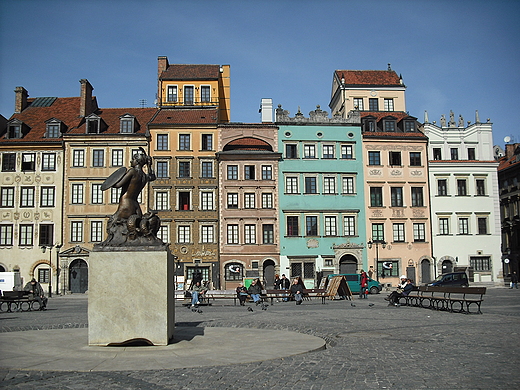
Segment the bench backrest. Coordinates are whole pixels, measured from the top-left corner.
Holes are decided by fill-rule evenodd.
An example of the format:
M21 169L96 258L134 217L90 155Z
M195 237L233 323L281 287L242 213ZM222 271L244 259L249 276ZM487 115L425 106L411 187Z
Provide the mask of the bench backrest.
M475 294L482 295L486 293L486 287L453 287L431 286L421 286L419 291L428 292L448 293L459 294Z
M29 295L29 292L23 291L4 291L3 293L3 297L10 299L17 299L22 298Z

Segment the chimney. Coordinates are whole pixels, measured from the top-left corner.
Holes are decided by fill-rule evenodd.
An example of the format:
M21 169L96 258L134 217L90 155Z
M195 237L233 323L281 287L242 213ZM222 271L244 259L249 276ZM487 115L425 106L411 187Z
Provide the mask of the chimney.
M93 88L87 79L80 79L81 86L80 101L80 117L85 117L89 115L93 112L92 107L92 94Z
M21 113L27 106L28 91L25 88L21 87L16 87L14 91L15 93L15 113Z
M169 64L167 56L159 56L158 59L158 89L156 101L159 106L162 105L163 99L162 93L161 78L162 72L166 71L169 66Z
M272 123L273 121L273 106L272 99L270 98L262 98L261 101L261 117L262 123L266 123L267 122Z

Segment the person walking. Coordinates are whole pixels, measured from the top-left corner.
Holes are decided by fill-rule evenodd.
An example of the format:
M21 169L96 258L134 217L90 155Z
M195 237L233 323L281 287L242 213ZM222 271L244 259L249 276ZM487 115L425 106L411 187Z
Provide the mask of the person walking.
M284 290L288 290L290 287L290 283L289 279L286 278L285 274L282 274L282 276L280 280L279 289ZM284 298L283 301L286 302L288 301L288 298Z
M514 286L517 290L518 288L518 276L516 272L517 271L513 271L513 273L511 275L510 289L512 289Z
M360 286L359 299L363 299L361 298L367 299L367 298L368 278L367 273L362 269L360 273Z

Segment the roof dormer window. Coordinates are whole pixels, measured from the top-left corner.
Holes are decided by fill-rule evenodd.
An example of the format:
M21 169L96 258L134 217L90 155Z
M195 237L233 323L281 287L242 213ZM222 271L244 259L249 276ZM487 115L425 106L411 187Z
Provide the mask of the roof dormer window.
M53 118L46 122L46 129L45 138L57 138L61 137L63 124L62 122L54 118Z
M376 124L376 120L375 117L371 116L370 117L364 118L363 121L363 131L366 132L375 132L377 128Z
M395 132L396 128L396 124L395 120L385 120L384 123L384 131L387 132Z
M134 133L136 130L136 122L135 117L129 114L127 114L120 117L120 133Z
M408 120L406 121L405 122L405 132L416 132L415 121Z
M11 139L23 138L22 137L23 133L22 130L24 125L22 124L24 123L17 119L14 119L8 123L7 130L6 138Z
M101 133L104 129L104 123L101 118L97 115L95 114L90 114L86 119L86 130L87 134L97 134Z

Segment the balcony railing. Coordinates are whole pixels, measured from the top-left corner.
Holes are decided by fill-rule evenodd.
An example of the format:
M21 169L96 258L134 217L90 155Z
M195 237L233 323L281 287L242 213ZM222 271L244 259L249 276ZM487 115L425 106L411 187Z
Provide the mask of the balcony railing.
M215 98L208 101L200 101L195 100L187 101L186 102L178 100L179 101L163 101L162 104L163 107L168 107L189 106L218 106L219 104L219 98Z

